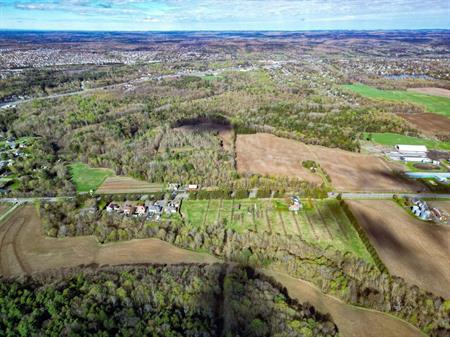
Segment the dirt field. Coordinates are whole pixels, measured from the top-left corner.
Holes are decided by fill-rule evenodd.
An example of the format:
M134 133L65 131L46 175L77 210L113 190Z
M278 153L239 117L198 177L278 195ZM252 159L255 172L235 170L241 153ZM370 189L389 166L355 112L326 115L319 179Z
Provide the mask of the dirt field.
M70 267L95 263L100 265L134 263L178 263L182 262L191 263L210 263L216 261L212 256L183 250L156 239L137 240L101 245L97 243L94 237L79 237L59 239L44 237L41 232L41 223L34 206L26 206L16 211L7 221L0 224L0 274L9 276L64 267Z
M450 134L450 119L444 116L431 113L412 113L410 114L397 114L401 117L405 119L415 125L420 132L430 136L441 134Z
M450 98L450 90L441 88L430 87L427 87L423 88L410 88L406 90L408 91L425 94L430 95L445 97L446 97Z
M392 201L382 200L349 201L352 212L366 231L371 241L381 258L392 274L400 276L410 283L432 292L450 300L450 270L449 266L450 256L450 227L437 225L421 221L411 216Z
M51 269L93 264L106 265L140 263L212 263L218 261L213 257L207 254L193 252L177 248L169 244L156 239L146 239L100 245L91 237L83 237L59 239L44 237L41 232L41 225L40 220L33 206L26 206L17 210L10 219L0 224L0 274L10 276L43 271ZM340 336L350 337L363 335L371 337L400 336L422 336L419 332L406 323L379 312L356 308L348 305L330 296L325 295L308 283L281 275L276 278L288 288L289 294L301 302L308 302L323 312L330 312L341 332ZM273 272L269 272L271 276L276 276Z
M125 193L147 193L158 192L162 190L162 185L160 184L149 183L128 177L116 176L108 177L100 187L96 191L97 194L118 194Z
M251 172L266 175L278 175L293 176L313 182L322 182L319 176L302 167L302 161L310 159L318 162L331 178L332 184L337 191L360 192L407 191L417 190L417 186L400 180L391 173L393 168L401 169L401 167L391 164L376 156L359 154L341 150L306 144L293 140L282 138L269 134L258 133L260 134L238 135L236 142L237 162L238 173Z
M305 281L293 278L285 274L271 271L268 274L275 278L279 282L285 286L288 291L289 296L297 300L302 303L308 302L314 305L316 309L323 313L329 313L339 329L340 336L353 337L358 337L362 336L369 337L405 337L424 336L419 330L411 325L382 313L345 304L332 296L325 295L316 287Z

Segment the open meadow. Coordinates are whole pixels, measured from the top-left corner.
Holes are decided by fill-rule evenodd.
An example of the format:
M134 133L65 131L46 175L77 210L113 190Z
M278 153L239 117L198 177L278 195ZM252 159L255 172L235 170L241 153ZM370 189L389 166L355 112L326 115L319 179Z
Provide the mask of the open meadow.
M408 282L450 300L450 270L449 266L450 256L450 227L435 224L416 219L393 201L383 200L358 201L348 201L351 210L360 224L366 232L371 242L377 251L381 259L392 274L402 277Z
M212 199L210 200L187 200L183 202L181 211L187 223L196 227L203 228L210 224L220 221L227 227L238 232L244 232L250 230L257 232L269 232L298 238L323 248L331 247L344 252L350 252L367 261L373 262L370 255L347 217L341 208L337 200L304 200L304 209L296 213L289 211L287 207L288 203L283 199L256 199L226 200Z
M106 178L114 175L113 171L109 169L103 168L92 168L87 165L83 163L74 163L69 166L69 170L74 184L76 188L77 192L88 192L97 188L103 183Z
M97 194L116 194L139 193L149 193L158 192L162 191L162 184L156 183L150 183L129 177L121 176L113 176L107 178L96 191Z
M363 96L374 99L405 102L417 104L422 106L429 112L439 114L450 118L450 98L445 96L439 96L431 95L409 91L391 90L382 90L362 84L353 84L351 85L345 85L344 87Z
M419 145L425 145L428 149L437 150L450 150L450 142L437 141L432 139L427 139L415 137L392 133L364 133L364 139L370 138L370 141L379 144L393 147L398 144Z
M218 260L207 254L193 252L175 247L165 242L155 239L146 239L100 245L96 241L94 237L77 237L60 239L45 237L41 230L41 222L36 210L32 205L19 208L6 222L0 222L0 274L4 276L16 276L55 269L95 264L102 265L114 265L140 263L156 263L161 264L184 263L213 263ZM348 337L361 336L362 330L371 332L366 336L375 337L385 337L388 330L390 336L422 336L421 332L404 321L383 313L375 311L348 305L333 297L322 293L314 286L306 282L294 279L280 273L270 272L268 274L288 288L289 294L302 303L309 303L325 313L330 313L338 326L342 336ZM363 322L362 326L356 322Z
M341 150L312 145L307 145L298 141L282 138L270 134L259 133L255 134L238 135L236 140L237 168L239 173L255 173L265 175L282 175L291 177L294 172L299 172L295 177L315 182L322 181L319 176L302 167L302 162L306 160L315 160L331 178L331 183L335 190L349 192L383 192L416 191L418 186L414 182L401 179L394 174L394 170L403 170L402 166L387 162L381 158L371 155L367 155Z

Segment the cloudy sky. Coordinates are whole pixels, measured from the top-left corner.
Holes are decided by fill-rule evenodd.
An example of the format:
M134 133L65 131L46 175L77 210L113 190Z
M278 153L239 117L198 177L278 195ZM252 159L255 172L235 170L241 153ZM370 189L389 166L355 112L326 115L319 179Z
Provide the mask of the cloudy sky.
M303 30L326 29L391 29L450 28L450 0L234 0L0 0L0 29L37 29L60 30L136 30L140 31L153 30Z

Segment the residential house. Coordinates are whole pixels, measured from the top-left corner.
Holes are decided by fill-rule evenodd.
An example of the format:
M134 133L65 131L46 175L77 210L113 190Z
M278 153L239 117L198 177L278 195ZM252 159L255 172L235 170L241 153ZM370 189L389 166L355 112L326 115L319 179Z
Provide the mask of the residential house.
M6 140L6 144L12 149L14 149L16 146L15 138L13 137L11 137Z
M197 184L189 184L188 187L188 191L193 192L193 191L197 191L199 188Z
M414 205L412 207L411 205L411 210L414 215L423 220L430 220L431 218L431 212L426 202L416 198L412 198L410 202Z
M111 202L108 206L107 204L106 211L108 212L112 212L114 211L119 212L121 208L120 207L118 204Z
M124 215L128 215L128 216L133 214L135 211L135 207L131 205L126 205L123 207L123 211Z
M300 210L303 206L298 196L294 196L292 197L291 198L291 204L289 205L289 209L290 211L294 211L296 212Z
M145 216L147 212L147 210L146 206L142 205L138 205L136 208L135 213L139 216Z
M155 204L156 205L153 205L149 206L147 212L148 210L148 215L151 216L156 215L160 215L162 213L163 209L163 207Z

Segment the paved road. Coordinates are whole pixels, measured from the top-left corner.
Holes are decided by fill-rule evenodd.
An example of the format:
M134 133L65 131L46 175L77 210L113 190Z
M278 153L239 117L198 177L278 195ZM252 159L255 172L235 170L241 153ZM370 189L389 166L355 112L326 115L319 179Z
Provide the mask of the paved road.
M394 195L419 198L426 199L450 199L450 194L423 193L358 193L348 192L350 193L343 192L345 193L340 193L343 199L392 199ZM336 197L340 194L335 192L331 192L327 194L331 199Z
M5 108L34 100L39 100L56 98L60 97L76 95L89 92L101 90L112 89L120 86L130 84L128 85L136 84L144 82L151 80L159 80L167 78L174 78L184 76L197 76L201 77L213 73L218 75L226 71L246 71L258 69L254 67L241 68L233 67L228 68L218 69L214 71L180 71L176 73L157 76L145 76L127 81L109 85L98 87L85 89L66 93L55 94L41 97L35 97L13 101L11 102L0 103L0 109Z
M23 198L19 197L15 198L0 198L0 202L3 203L20 203L18 204L27 203L32 203L36 201L41 201L56 202L62 199L70 199L75 197L69 196L63 196L61 197L35 197Z
M450 199L450 194L419 193L358 193L354 192L350 193L345 193L329 192L328 195L329 198L336 198L340 193L343 199L359 199L363 200L372 199L392 199L394 194L400 196L415 197L423 199ZM61 196L59 197L47 197L11 198L0 198L0 202L5 203L32 203L36 201L56 202L62 199L71 199L75 197L71 196Z

